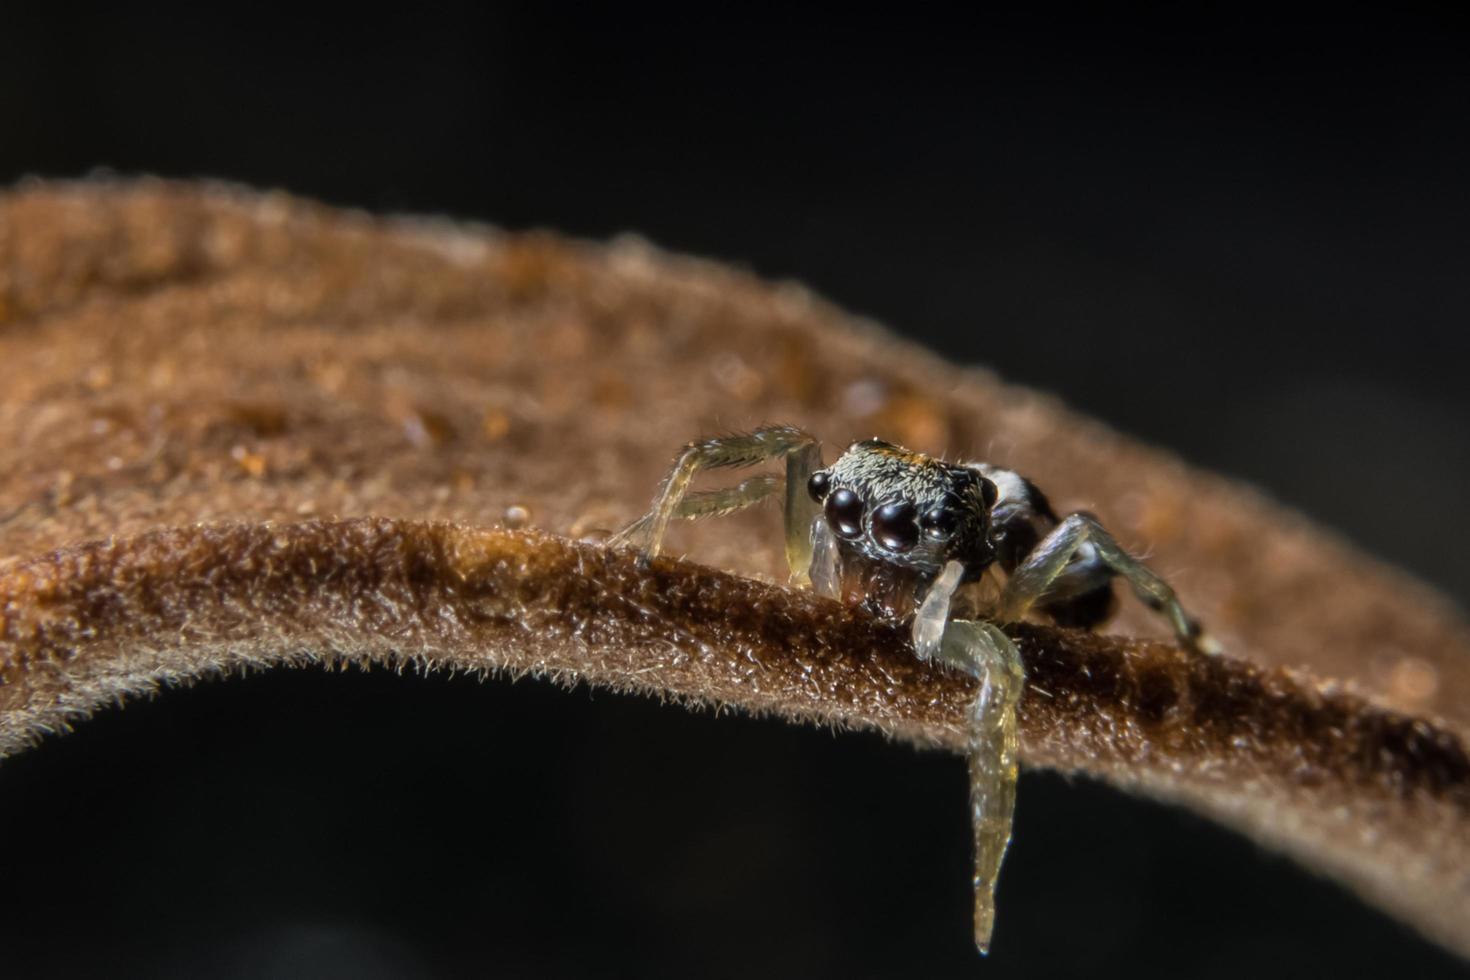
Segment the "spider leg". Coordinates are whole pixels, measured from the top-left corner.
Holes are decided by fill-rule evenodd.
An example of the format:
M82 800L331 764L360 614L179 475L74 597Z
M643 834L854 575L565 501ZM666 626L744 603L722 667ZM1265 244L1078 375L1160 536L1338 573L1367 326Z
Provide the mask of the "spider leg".
M1167 619L1181 643L1190 648L1206 653L1220 653L1220 647L1183 608L1172 588L1159 576L1123 549L1103 526L1088 514L1073 514L1066 518L1035 546L1025 560L1014 569L1001 596L996 618L1002 622L1014 622L1025 616L1032 606L1059 591L1064 595L1097 576L1096 562L1100 562L1109 571L1126 579L1140 600ZM1068 570L1069 563L1084 546L1090 546L1094 554L1086 558L1082 567Z
M733 487L687 493L674 509L672 519L696 520L711 517L721 517L761 503L783 487L783 480L774 474L763 474L748 479ZM655 515L650 512L619 532L616 541L634 540L651 526Z
M952 599L962 580L965 570L963 564L957 561L949 561L927 591L912 624L911 636L916 655L923 661L928 661L940 655L943 649L943 642L950 622L949 618Z
M818 510L807 494L807 480L820 463L820 445L814 437L793 426L762 427L749 433L708 439L688 444L680 454L660 488L649 513L614 536L608 544L637 546L646 560L658 554L669 523L676 515L693 519L724 514L758 503L774 492L777 483L761 480L748 481L730 490L690 495L689 487L696 474L703 469L746 467L785 457L785 541L788 563L794 577L805 577L811 562L812 546L809 530ZM680 514L686 499L690 506Z
M810 544L812 555L808 576L814 592L819 595L836 599L840 592L838 574L839 553L836 537L825 519L818 518L811 521ZM788 535L793 528L788 527Z
M1010 840L1018 774L1018 737L1016 711L1024 686L1024 670L1015 644L996 626L987 622L947 619L950 601L963 576L963 565L950 561L924 598L913 626L914 648L921 659L936 659L979 680L978 692L968 711L967 753L975 855L974 887L975 913L974 940L982 955L988 951L995 914L995 890L1002 861Z

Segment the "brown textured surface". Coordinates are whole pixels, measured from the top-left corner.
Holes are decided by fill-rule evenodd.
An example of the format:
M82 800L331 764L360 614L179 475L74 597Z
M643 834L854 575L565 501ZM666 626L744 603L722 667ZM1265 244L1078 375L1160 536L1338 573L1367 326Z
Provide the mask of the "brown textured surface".
M1059 506L1091 508L1170 577L1226 644L1231 657L1206 663L1160 645L1027 628L1021 633L1032 684L1022 711L1025 760L1090 773L1209 813L1338 877L1452 947L1470 952L1470 634L1443 600L1239 487L1203 474L980 373L960 371L845 317L807 294L625 242L604 248L427 222L379 221L283 199L199 186L36 186L0 200L0 602L0 752L128 692L229 665L324 657L428 660L445 666L528 670L844 724L875 725L917 742L952 743L965 684L912 663L894 631L798 593L700 566L773 581L781 559L773 513L679 529L673 543L702 564L661 563L642 573L625 557L542 533L490 530L524 507L532 527L576 537L616 526L641 511L672 451L690 436L772 420L800 424L836 443L870 435L1012 465L1037 478ZM1130 607L1117 631L1159 636L1156 625Z

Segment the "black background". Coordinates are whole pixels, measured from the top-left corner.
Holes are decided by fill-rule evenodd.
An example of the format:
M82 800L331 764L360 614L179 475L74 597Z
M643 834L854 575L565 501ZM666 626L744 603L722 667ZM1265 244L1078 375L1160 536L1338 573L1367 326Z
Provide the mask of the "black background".
M952 20L922 13L799 15L782 8L671 13L439 8L315 23L298 13L62 15L6 7L0 15L0 180L116 172L221 177L379 211L432 212L599 238L633 229L664 245L795 279L961 361L982 362L1201 464L1245 478L1464 599L1470 562L1457 512L1470 465L1465 328L1470 305L1470 72L1464 24L1427 10L1394 14L1335 7L1330 20L1240 11ZM993 956L982 964L969 944L968 847L962 763L883 742L544 686L352 673L282 672L195 687L104 715L0 766L0 974L219 976L1448 976L1463 966L1335 888L1192 816L1049 774L1025 776Z

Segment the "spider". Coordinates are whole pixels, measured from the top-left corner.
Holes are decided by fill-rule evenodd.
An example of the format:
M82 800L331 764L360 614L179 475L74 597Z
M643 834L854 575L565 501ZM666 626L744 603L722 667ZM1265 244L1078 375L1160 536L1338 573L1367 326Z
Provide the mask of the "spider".
M876 439L852 443L830 467L822 467L820 442L800 428L782 425L690 443L679 453L648 514L615 535L609 543L637 547L645 560L657 555L670 520L722 516L783 494L786 556L794 581L892 620L910 620L915 656L964 672L980 682L969 711L967 751L974 836L975 943L982 954L988 952L993 926L996 879L1010 838L1018 768L1017 706L1024 686L1024 669L1016 647L997 624L1013 623L1034 612L1067 627L1092 628L1107 620L1115 606L1112 578L1122 576L1142 601L1165 617L1184 646L1213 654L1219 649L1180 604L1169 584L1123 549L1092 515L1077 512L1059 520L1039 488L1017 473L984 463L948 462ZM786 475L759 475L727 489L691 493L690 484L699 470L752 466L784 457Z

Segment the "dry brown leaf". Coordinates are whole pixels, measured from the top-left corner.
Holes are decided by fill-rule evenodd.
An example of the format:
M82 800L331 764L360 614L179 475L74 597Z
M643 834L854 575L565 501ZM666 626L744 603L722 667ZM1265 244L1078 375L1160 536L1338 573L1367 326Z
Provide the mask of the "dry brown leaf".
M885 731L924 744L956 744L967 682L915 664L895 629L778 585L780 540L770 513L681 528L674 543L700 562L661 561L648 570L585 540L640 513L673 450L693 436L772 420L800 424L838 446L867 435L1011 465L1033 476L1063 504L1086 505L1168 576L1227 646L1229 656L1209 662L1156 642L1026 627L1018 631L1031 682L1022 717L1025 761L1090 774L1206 813L1331 875L1460 953L1470 953L1470 631L1442 598L1238 485L1204 474L978 371L957 369L848 317L795 286L772 286L718 266L661 254L633 240L602 247L423 221L377 219L208 185L32 185L0 201L0 610L0 753L129 694L239 664L339 658L548 673L616 687ZM1122 635L1159 636L1149 617L1132 608L1113 627Z

